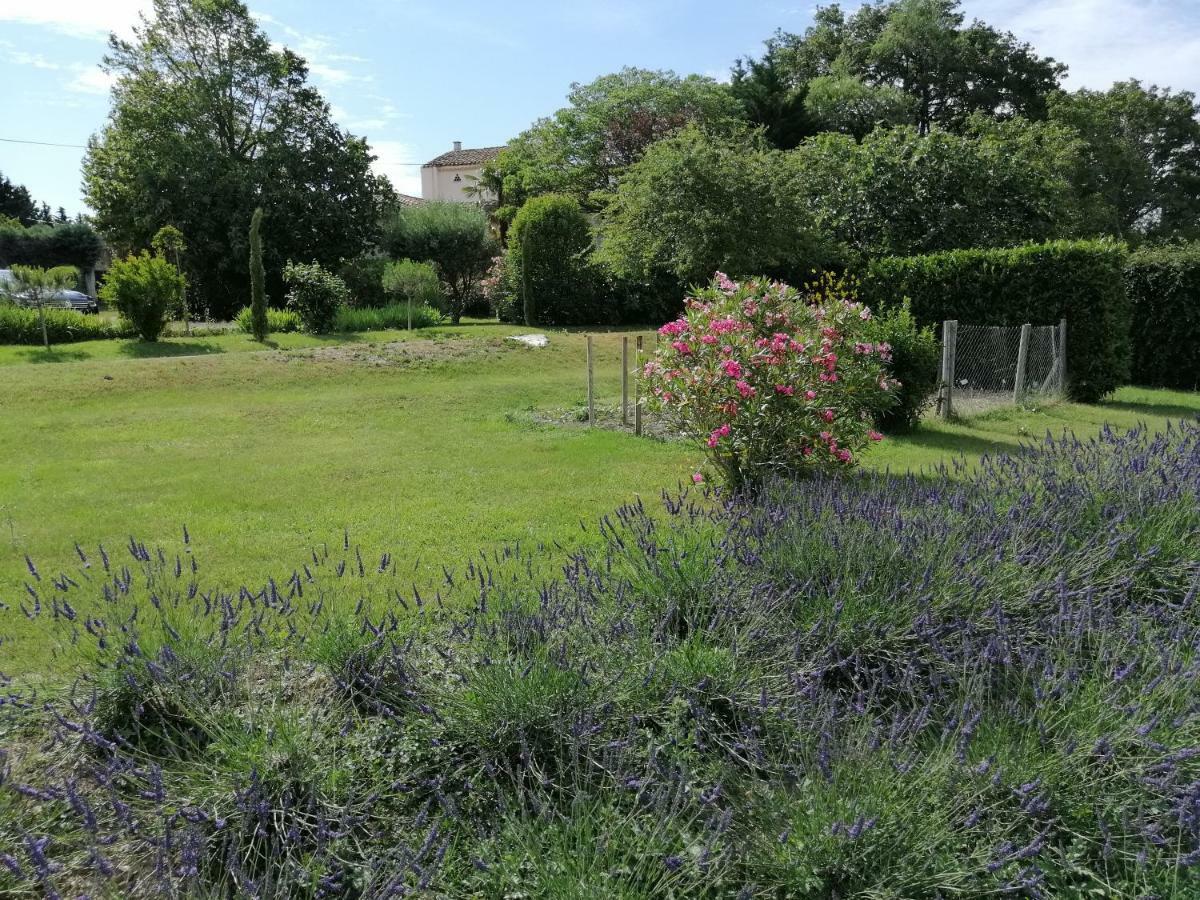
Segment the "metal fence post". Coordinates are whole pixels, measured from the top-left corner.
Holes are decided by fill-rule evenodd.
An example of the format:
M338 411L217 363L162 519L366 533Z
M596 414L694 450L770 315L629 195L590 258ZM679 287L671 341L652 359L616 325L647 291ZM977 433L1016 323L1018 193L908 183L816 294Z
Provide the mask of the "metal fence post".
M1014 382L1014 404L1019 405L1022 401L1025 389L1029 343L1031 334L1031 325L1027 323L1021 326L1016 372Z
M953 415L953 408L952 403L958 321L954 320L946 320L943 324L943 346L941 379L942 383L942 393L941 412L943 418L948 419Z

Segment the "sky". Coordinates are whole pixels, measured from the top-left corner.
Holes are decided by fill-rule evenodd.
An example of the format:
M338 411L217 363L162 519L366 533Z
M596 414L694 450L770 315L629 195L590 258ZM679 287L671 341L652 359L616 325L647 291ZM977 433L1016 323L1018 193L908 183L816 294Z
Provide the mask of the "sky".
M345 128L368 139L378 158L376 166L402 192L420 195L419 166L461 140L468 147L499 145L563 104L570 86L629 65L726 78L735 58L756 54L775 28L803 32L818 4L773 0L506 0L457 0L453 3L415 0L250 0L249 7L271 39L300 53L308 61L312 79L331 103L335 119ZM0 0L0 138L72 145L55 147L0 142L0 172L29 188L35 199L74 213L86 211L80 189L81 146L104 125L109 106L109 79L99 66L109 31L126 35L150 0ZM1200 93L1200 3L1195 0L963 0L964 13L1014 34L1070 66L1067 87L1107 88L1114 80L1130 78Z

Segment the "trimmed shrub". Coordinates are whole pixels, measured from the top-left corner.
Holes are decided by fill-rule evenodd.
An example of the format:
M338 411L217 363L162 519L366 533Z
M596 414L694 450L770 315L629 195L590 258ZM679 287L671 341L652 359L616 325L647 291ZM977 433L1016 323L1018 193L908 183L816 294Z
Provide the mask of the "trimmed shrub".
M388 263L387 257L376 254L365 254L349 259L343 260L337 271L338 276L346 283L350 296L350 306L357 308L378 307L388 305L390 299L381 288L384 270Z
M1200 389L1200 301L1200 242L1188 245L1140 249L1129 256L1125 271L1125 283L1131 306L1132 380L1137 384L1188 390Z
M890 348L871 342L867 329L871 313L843 290L823 289L807 300L789 286L765 281L735 283L719 272L712 285L688 300L684 316L659 330L664 340L645 369L652 407L662 410L681 433L700 442L727 485L758 484L777 476L845 467L856 462L858 453L881 436L871 428L873 415L894 403L894 386L884 367Z
M315 334L329 333L333 329L339 310L346 305L349 295L346 285L339 277L331 273L315 261L309 264L290 262L283 269L284 282L290 287L287 296L287 306L299 315L305 331Z
M1003 249L950 251L923 256L883 258L870 263L863 281L864 300L881 311L900 298L909 297L913 315L920 324L936 325L949 318L973 325L1055 325L1067 319L1067 387L1070 398L1083 402L1097 402L1129 379L1130 369L1130 308L1122 280L1126 254L1124 246L1110 241L1062 241Z
M302 323L298 313L290 309L278 309L268 308L266 312L267 322L267 329L269 333L292 333L302 330ZM249 307L245 307L235 316L234 321L239 331L246 334L253 334L253 310Z
M547 195L530 199L516 215L509 233L509 247L506 265L520 301L522 320L528 326L543 325L586 324L598 321L593 311L594 279L589 258L593 243L592 231L576 199L561 195Z
M89 225L72 223L53 226L47 225L37 225L26 228L16 224L0 224L0 268L7 268L19 264L47 267L70 265L86 270L94 266L103 250L103 244L100 238Z
M890 408L876 414L875 421L878 428L887 433L902 433L914 430L918 427L922 416L932 403L937 390L940 376L940 346L932 326L920 326L912 314L910 302L906 299L898 306L893 306L874 319L871 331L876 342L885 342L890 348L891 358L886 364L888 371L900 384L896 391L897 403Z
M87 315L71 310L47 307L44 311L47 332L51 343L62 344L93 340L121 338L132 336L135 332L127 322L112 323L93 315ZM43 338L37 310L0 302L0 344L42 345Z
M408 324L408 310L411 306L414 327L422 327L417 322L417 308L424 307L445 308L445 297L436 270L432 264L405 259L386 263L380 281L381 290L389 297L403 301L388 306L402 306L405 310L404 327Z
M114 260L107 274L105 283L100 292L101 298L115 306L123 318L144 341L155 342L163 332L173 312L178 309L186 282L184 276L167 260L144 252L139 255L131 255L124 260Z
M407 329L409 320L409 303L393 303L383 307L358 309L346 307L339 310L335 319L334 330L338 332L349 332L397 329ZM431 305L413 303L411 310L412 328L423 328L440 324L443 320L443 314Z

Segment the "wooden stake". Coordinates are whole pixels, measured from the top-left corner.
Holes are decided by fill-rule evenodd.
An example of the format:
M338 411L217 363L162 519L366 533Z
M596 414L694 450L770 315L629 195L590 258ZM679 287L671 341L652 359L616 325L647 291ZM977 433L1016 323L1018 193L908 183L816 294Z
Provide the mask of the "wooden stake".
M1067 320L1064 318L1060 320L1059 329L1059 347L1058 382L1057 386L1059 391L1065 394L1066 390L1067 355Z
M629 341L628 336L622 336L622 342L621 365L622 369L621 386L622 395L621 399L622 419L622 426L628 426L628 405L629 395L628 391L629 371L629 364L628 360L629 348Z
M588 334L586 339L587 355L587 394L588 420L589 426L595 425L594 400L594 381L593 358L593 340L592 335Z
M943 349L941 378L943 387L941 410L943 418L950 419L953 413L952 402L955 362L957 331L957 320L946 320L943 324Z
M1025 389L1028 349L1031 332L1031 325L1027 323L1021 326L1020 338L1017 363L1014 384L1014 404L1018 405L1022 402Z

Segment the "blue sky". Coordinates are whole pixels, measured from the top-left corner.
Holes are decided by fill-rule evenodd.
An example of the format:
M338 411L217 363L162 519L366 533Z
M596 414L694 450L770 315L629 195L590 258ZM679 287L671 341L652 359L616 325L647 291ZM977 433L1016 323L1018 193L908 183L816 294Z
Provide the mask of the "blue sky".
M407 0L251 0L250 7L272 39L302 53L341 125L368 137L380 158L377 165L403 191L420 194L417 166L461 139L467 147L499 144L562 104L569 85L629 65L726 76L735 57L755 52L776 27L800 32L809 24L816 4L743 0L510 0L506 2ZM0 0L0 137L80 145L103 125L108 107L107 79L98 67L108 31L126 32L150 0ZM1195 0L964 0L966 13L1013 32L1071 66L1070 86L1107 87L1114 79L1131 77L1200 93L1200 4ZM36 199L74 212L83 210L79 187L81 150L0 143L0 172L29 187Z

